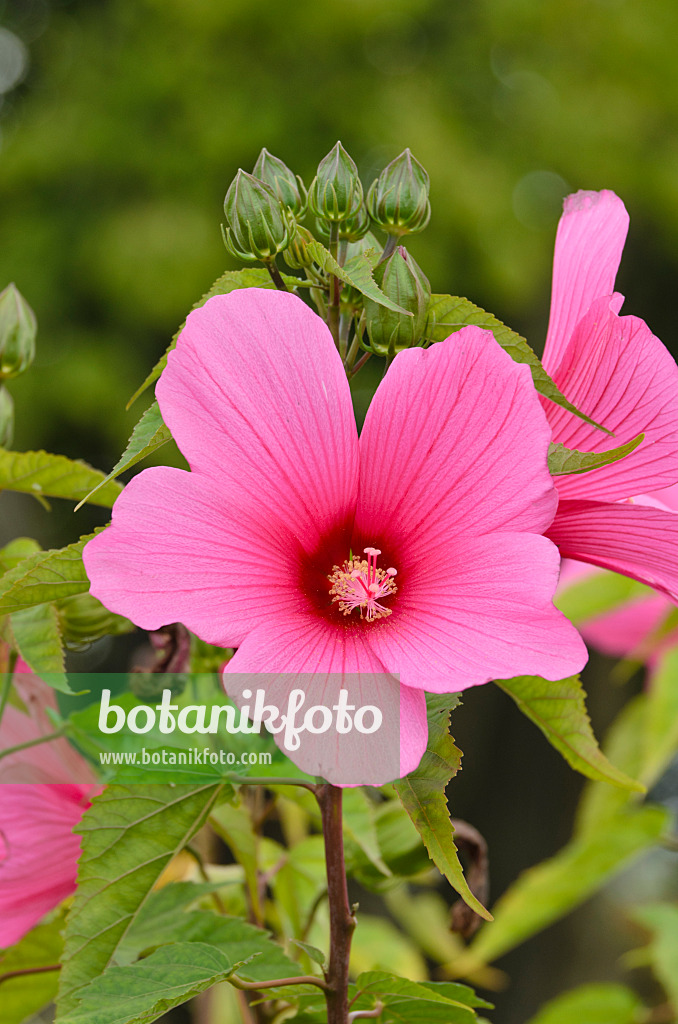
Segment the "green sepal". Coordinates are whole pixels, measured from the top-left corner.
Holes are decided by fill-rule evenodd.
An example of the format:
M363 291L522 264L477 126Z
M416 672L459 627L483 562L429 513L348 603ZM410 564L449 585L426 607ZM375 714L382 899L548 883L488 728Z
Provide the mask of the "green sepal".
M630 441L618 447L600 453L592 452L582 452L575 449L570 449L559 443L551 442L549 446L548 459L548 469L552 476L568 475L585 473L616 462L624 458L636 449L644 439L645 435L641 434Z

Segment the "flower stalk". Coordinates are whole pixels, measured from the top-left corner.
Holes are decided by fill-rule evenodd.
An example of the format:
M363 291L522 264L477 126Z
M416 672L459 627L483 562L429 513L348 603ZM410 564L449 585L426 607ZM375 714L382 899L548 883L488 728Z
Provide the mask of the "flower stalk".
M318 786L316 794L321 813L325 850L328 901L330 913L330 943L329 964L326 974L327 987L326 996L328 1015L328 1024L347 1024L349 1017L348 992L350 951L353 932L356 926L356 920L349 902L343 844L342 789L329 784Z

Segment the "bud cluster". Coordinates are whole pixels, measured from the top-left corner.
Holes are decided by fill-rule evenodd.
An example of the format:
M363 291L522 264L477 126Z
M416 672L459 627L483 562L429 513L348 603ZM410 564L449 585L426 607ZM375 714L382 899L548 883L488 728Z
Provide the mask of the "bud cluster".
M322 315L326 316L350 372L359 349L388 358L403 349L422 343L426 328L431 289L426 276L402 244L403 236L424 230L430 220L429 175L408 148L384 168L365 194L356 163L339 141L320 162L308 190L301 179L281 160L263 148L251 173L239 170L227 193L224 205L226 221L222 231L228 252L245 263L264 262L278 288L285 286L275 262L280 253L291 270L305 272L310 297ZM350 276L338 279L310 246L318 238L342 268L363 253L373 269L373 281L400 311L392 309L364 294ZM314 219L311 229L300 222L308 213ZM386 244L380 243L374 231L386 234ZM350 331L354 337L347 356Z
M7 447L12 444L14 421L14 409L12 397L4 385L4 381L18 376L30 367L35 357L35 345L37 330L35 314L14 284L10 283L0 294L0 446Z

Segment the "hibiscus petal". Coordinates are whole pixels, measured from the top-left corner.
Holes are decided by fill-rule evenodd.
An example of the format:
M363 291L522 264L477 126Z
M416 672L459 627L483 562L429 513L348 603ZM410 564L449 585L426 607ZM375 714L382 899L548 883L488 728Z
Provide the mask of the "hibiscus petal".
M340 518L353 517L358 468L357 435L348 384L342 364L326 325L297 296L263 289L246 289L214 297L190 315L155 390L163 417L192 468L207 475L235 500L260 505L265 512L271 508L310 546Z
M205 641L222 646L237 645L245 634L257 624L294 607L303 598L292 582L292 564L298 543L274 515L263 515L258 504L249 509L245 501L236 504L204 475L166 467L150 468L132 479L114 505L111 525L86 545L83 556L93 593L107 608L128 617L144 629L152 630L179 620Z
M543 401L555 441L580 450L602 452L619 446L643 432L645 439L636 450L618 462L587 473L558 478L556 485L562 497L614 500L629 497L640 491L664 488L678 481L678 367L671 354L641 319L631 316L619 317L609 309L609 298L597 300L578 324L554 378L559 387L578 408L615 433L611 438L554 403Z
M369 544L393 546L401 560L397 570L437 548L445 549L458 533L476 535L498 530L543 532L555 515L555 492L545 464L550 432L526 366L516 364L499 346L490 332L469 326L428 350L412 349L397 355L369 408L360 440L361 472L355 533Z
M403 684L436 692L457 691L494 679L534 673L556 681L577 672L586 664L586 648L572 624L552 606L552 597L558 579L559 557L554 545L542 536L506 533L476 538L459 537L450 542L447 559L429 563L402 589L392 615L371 625L370 642L387 669L399 673Z
M567 197L558 227L555 246L550 317L543 359L544 366L550 374L558 367L568 342L578 322L597 298L611 295L628 229L629 218L623 203L614 193L608 190L597 192L583 190Z
M678 514L630 503L616 504L579 500L575 501L563 500L548 535L559 548L563 556L588 562L620 573L647 584L678 601Z
M75 890L77 860L80 850L80 839L70 831L79 821L85 809L80 787L53 785L0 785L0 947L7 947L16 942L36 924L42 916L55 907Z
M579 625L579 629L587 642L605 654L618 658L643 654L646 642L650 642L663 622L672 606L664 595L648 593L626 603L602 615L597 616Z
M370 628L359 622L354 627L315 620L306 615L290 615L273 628L261 627L248 636L224 670L223 681L227 693L241 706L253 700L242 692L265 689L267 702L285 710L290 692L298 687L308 696L299 716L311 705L321 704L331 709L337 703L340 689L348 688L351 703L357 708L366 705L377 705L383 713L383 726L373 734L365 735L355 730L340 736L335 729L315 735L304 732L300 748L293 751L285 750L283 733L275 736L277 745L304 770L339 785L380 785L406 774L418 765L426 747L427 737L426 703L423 692L399 685L398 679L387 673L369 643Z

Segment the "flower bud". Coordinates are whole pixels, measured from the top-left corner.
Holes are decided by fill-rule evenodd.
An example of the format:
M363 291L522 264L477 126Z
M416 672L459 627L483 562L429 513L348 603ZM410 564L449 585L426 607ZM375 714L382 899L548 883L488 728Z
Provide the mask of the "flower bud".
M370 216L375 223L386 232L397 236L422 231L430 220L429 177L425 169L412 155L408 148L384 168L378 177L369 188L366 201Z
M98 600L88 593L83 593L66 598L61 601L58 608L59 620L65 644L70 649L78 650L107 635L118 635L132 631L134 627L128 620L106 609Z
M364 303L366 322L371 348L375 354L392 357L395 353L415 345L421 340L425 329L431 292L429 281L417 263L404 247L399 246L385 262L376 268L374 276L382 291L394 302L414 315L409 316L390 310L367 298Z
M313 257L309 254L307 249L308 243L314 241L312 233L306 228L297 224L295 235L291 243L283 252L283 258L290 268L297 270L310 266L313 262Z
M226 195L224 208L227 224L223 231L225 246L230 254L244 262L269 261L288 246L294 235L295 225L293 216L283 205L271 187L243 170L239 170Z
M363 190L356 164L338 141L333 148L319 164L317 174L310 187L308 195L308 202L311 209L316 215L328 221L337 222L345 220L358 212L363 201Z
M253 176L269 186L284 206L290 209L293 215L298 218L302 218L306 210L307 194L302 179L291 171L283 161L269 153L263 147L253 170Z
M10 283L0 294L0 380L17 376L30 366L35 356L35 344L37 325L34 313L14 284Z
M0 384L0 447L8 448L12 444L14 429L14 407L13 400L9 392L4 386Z

